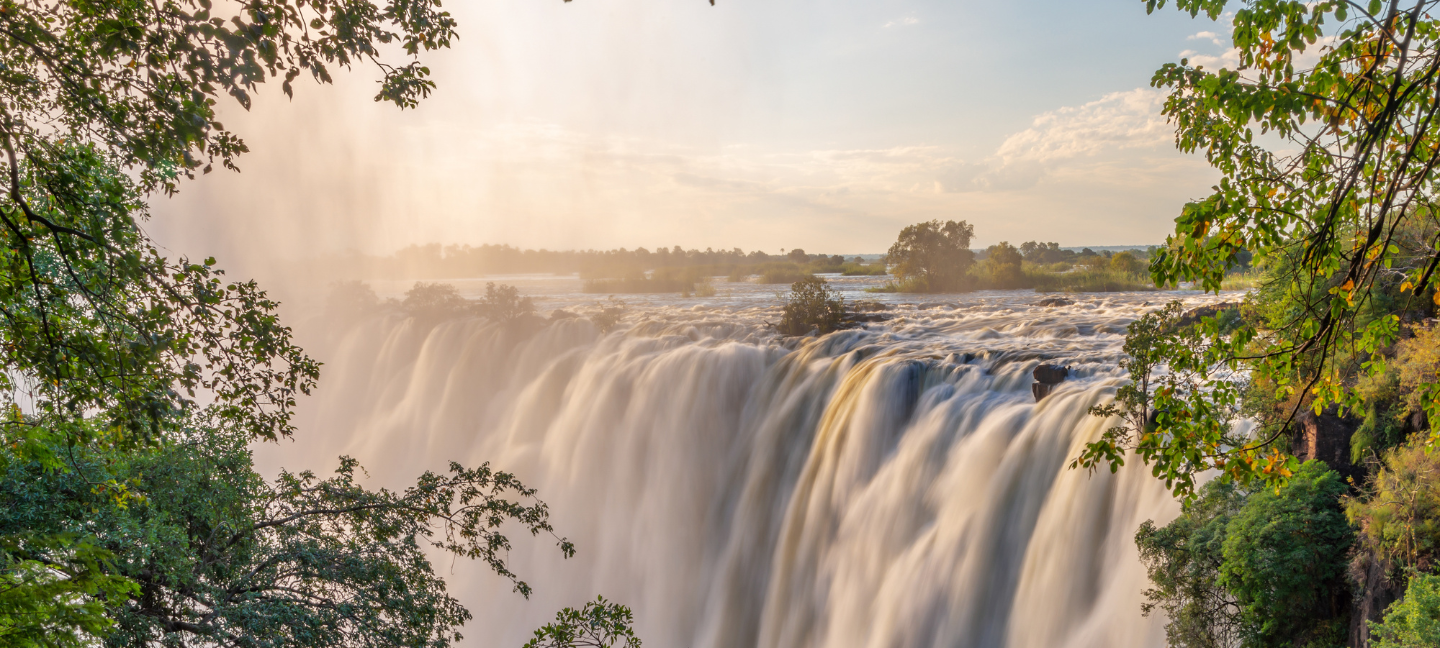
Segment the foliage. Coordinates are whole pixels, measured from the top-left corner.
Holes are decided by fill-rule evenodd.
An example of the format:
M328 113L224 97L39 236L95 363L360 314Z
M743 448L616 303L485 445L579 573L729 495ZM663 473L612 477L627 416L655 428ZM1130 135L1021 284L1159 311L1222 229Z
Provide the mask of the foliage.
M472 307L471 303L460 295L458 291L453 285L437 283L416 282L405 294L400 306L408 313L417 318L428 320L452 316L470 311Z
M793 284L789 295L782 298L782 318L776 329L785 335L804 335L814 331L824 334L834 330L842 324L845 312L843 299L830 287L827 281L818 277L810 276Z
M988 248L985 260L985 265L992 285L997 288L1012 288L1019 287L1024 278L1022 267L1023 257L1018 249L1003 241Z
M522 297L516 287L504 284L497 285L492 282L487 282L485 294L479 301L477 305L481 314L493 322L504 325L509 325L534 315L535 310L532 299L528 297Z
M1235 372L1234 348L1249 342L1244 329L1226 336L1223 317L1205 317L1195 324L1182 326L1183 308L1178 300L1129 324L1121 367L1127 371L1132 381L1118 389L1114 403L1092 407L1092 415L1121 418L1121 423L1106 430L1098 440L1089 444L1070 465L1093 469L1104 462L1114 471L1123 464L1127 451L1132 449L1177 496L1193 496L1196 476L1210 468L1220 469L1231 478L1246 482L1253 474L1277 485L1299 468L1297 460L1270 447L1266 439L1254 439L1236 432L1234 424L1241 413L1244 377ZM1242 461L1225 460L1238 452L1243 449ZM1221 344L1206 344L1217 339Z
M1249 493L1224 480L1211 480L1202 487L1199 497L1185 503L1181 515L1165 527L1156 527L1152 521L1143 522L1134 539L1153 586L1145 593L1147 601L1141 608L1147 617L1157 609L1163 611L1168 621L1166 628L1168 646L1176 648L1219 648L1237 645L1242 632L1241 610L1233 595L1221 585L1220 575L1223 564L1227 525L1243 506Z
M533 638L525 644L525 648L558 648L567 647L610 648L619 643L626 648L640 648L641 642L629 626L634 622L629 607L610 603L602 597L597 597L596 601L588 602L578 611L571 608L563 608L557 615L556 622L536 630Z
M549 531L545 507L511 477L482 467L426 476L404 493L365 490L354 483L354 462L344 461L338 476L324 481L304 472L267 485L250 469L246 442L289 436L296 395L309 392L320 365L304 355L275 315L277 305L251 282L226 283L213 261L165 260L140 229L147 193L177 191L181 177L220 166L233 169L246 144L216 120L216 101L227 94L247 109L257 85L276 77L287 96L300 73L328 83L331 70L369 61L382 73L377 98L410 108L433 87L417 55L449 44L455 21L433 0L390 0L386 3L277 0L122 2L5 3L0 9L0 138L7 189L0 197L0 348L4 419L0 441L0 636L7 645L447 645L469 614L448 596L424 555L426 545L484 560L504 576L507 541L497 528L508 519L533 532Z
M1382 624L1371 623L1371 630L1374 640L1370 645L1374 648L1427 648L1440 645L1440 575L1422 574L1411 579L1403 599L1387 609Z
M1394 566L1397 576L1416 571L1430 571L1440 564L1440 455L1429 450L1418 440L1387 452L1360 497L1346 497L1345 512L1357 529L1360 548L1379 559L1382 564Z
M106 558L98 572L134 584L134 591L106 586L103 603L116 626L101 634L98 628L80 628L103 636L108 645L187 645L213 642L237 646L443 646L460 637L457 630L471 615L450 596L425 555L428 547L483 561L527 596L531 588L508 569L505 559L510 543L499 527L513 523L532 534L552 533L545 504L512 476L483 465L472 470L453 463L448 474L426 473L406 491L367 490L356 483L358 464L344 457L333 478L284 472L270 485L255 474L242 436L198 429L188 437L148 450L127 452L76 450L75 470L53 471L10 455L0 487L9 506L0 512L0 533L9 538L87 533ZM69 548L24 542L14 554L64 574L86 565ZM142 496L123 506L113 506L112 495L89 487L95 481L126 484ZM565 556L574 553L570 542L556 539Z
M591 321L602 334L610 333L622 319L628 308L625 302L612 295L604 303L600 304L599 310L591 317Z
M1345 580L1346 555L1353 538L1337 500L1346 487L1338 475L1317 461L1304 463L1285 487L1247 492L1229 480L1212 480L1201 489L1200 496L1186 503L1182 515L1166 527L1157 528L1150 521L1142 526L1135 539L1155 587L1147 591L1146 615L1159 608L1168 616L1167 637L1170 646L1190 648L1239 645L1249 647L1343 644L1349 609L1348 584Z
M1220 583L1234 596L1239 607L1248 646L1280 646L1312 644L1343 645L1349 607L1346 558L1354 537L1338 501L1347 488L1338 474L1313 459L1300 466L1288 483L1279 489L1261 489L1251 496L1242 510L1229 522L1223 548L1224 560L1220 572Z
M1038 265L1047 265L1064 261L1065 253L1060 248L1058 242L1044 242L1028 241L1020 244L1019 249L1025 261Z
M331 285L325 301L325 313L335 317L351 318L377 311L380 305L380 299L369 285L358 280L337 281Z
M1147 280L1135 274L1120 272L1107 268L1102 270L1088 270L1078 269L1068 272L1027 272L1025 280L1039 292L1126 292L1155 290L1154 285Z
M973 233L973 227L964 221L944 221L935 220L909 226L903 229L885 257L885 262L893 267L892 273L902 282L922 283L928 293L964 290L967 271L973 262L974 255L969 246Z
M2 130L13 155L47 155L62 138L93 143L127 168L138 168L142 187L175 190L177 177L218 160L233 169L235 157L247 150L242 140L216 120L215 103L227 94L248 110L257 84L283 76L283 92L293 96L292 81L303 73L328 84L332 67L348 68L357 62L372 62L383 77L375 98L411 108L433 88L428 69L414 59L421 52L449 46L456 22L433 0L392 0L381 6L366 2L254 0L241 4L214 4L208 0L178 0L164 3L128 2L10 3L0 15L0 79L7 101ZM388 44L411 60L403 64L388 63L381 50Z
M1121 251L1111 257L1108 264L1110 269L1119 273L1130 274L1138 273L1145 269L1145 264L1138 259L1134 254L1128 251Z
M1387 349L1399 338L1402 320L1433 311L1435 271L1440 262L1440 232L1431 200L1435 187L1437 97L1433 80L1440 71L1440 21L1433 17L1433 0L1360 4L1337 0L1306 3L1284 0L1254 0L1228 14L1224 0L1175 0L1180 11L1231 20L1238 69L1206 70L1186 60L1160 68L1152 83L1169 91L1163 112L1176 126L1176 144L1183 152L1201 151L1222 176L1211 197L1185 206L1165 247L1158 250L1149 268L1158 285L1194 281L1209 291L1220 290L1227 274L1253 257L1266 260L1268 274L1253 314L1237 332L1207 328L1199 337L1180 331L1150 339L1178 357L1181 371L1197 371L1196 359L1211 367L1246 371L1270 406L1253 411L1260 426L1253 442L1215 445L1235 404L1233 389L1209 389L1208 379L1229 380L1225 371L1199 371L1201 389L1125 401L1124 406L1184 410L1188 417L1163 421L1154 434L1178 451L1147 456L1161 474L1217 468L1234 478L1275 480L1278 466L1289 464L1275 442L1290 435L1297 413L1306 407L1318 413L1335 404L1347 411L1365 406L1355 389L1358 377L1385 374ZM1432 422L1440 418L1440 384L1430 378L1414 390ZM1256 142L1261 133L1282 143L1273 151ZM1106 452L1110 437L1087 450ZM1298 64L1301 53L1315 60L1308 68ZM1148 0L1149 11L1166 5L1165 0Z
M881 276L889 274L888 269L884 263L866 264L857 262L843 264L841 273L845 276Z

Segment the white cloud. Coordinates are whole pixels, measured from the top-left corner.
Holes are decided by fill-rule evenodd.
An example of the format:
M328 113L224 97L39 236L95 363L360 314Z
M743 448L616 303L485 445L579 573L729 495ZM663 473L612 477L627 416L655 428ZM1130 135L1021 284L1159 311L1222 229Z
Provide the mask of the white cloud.
M1129 91L1110 93L1098 100L1078 106L1062 108L1041 114L1034 119L1031 127L1007 138L997 150L996 156L1007 163L1021 160L1043 162L1129 148L1150 147L1167 144L1172 132L1160 110L1166 94L1158 89L1137 88Z
M889 21L883 25L883 28L887 28L909 26L915 25L920 23L919 19L912 15L908 15L897 19Z
M1211 31L1202 31L1187 37L1187 40L1207 40L1218 46L1224 46L1218 34Z

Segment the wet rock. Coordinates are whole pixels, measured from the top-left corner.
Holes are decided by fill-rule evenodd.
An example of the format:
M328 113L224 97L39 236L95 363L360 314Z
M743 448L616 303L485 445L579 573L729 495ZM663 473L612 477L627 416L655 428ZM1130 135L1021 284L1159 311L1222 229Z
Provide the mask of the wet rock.
M1216 316L1228 311L1238 311L1240 304L1236 302L1221 302L1221 303L1194 308L1187 311L1182 314L1176 324L1182 327L1199 323L1202 319Z
M1053 392L1054 388L1068 377L1069 368L1057 365L1041 364L1034 369L1032 374L1036 382L1032 383L1032 393L1038 402Z
M892 309L892 305L872 300L859 300L848 303L851 310L858 313L861 312L887 311Z
M1054 297L1041 300L1036 305L1040 307L1056 307L1073 305L1075 303L1073 300L1061 297Z
M1392 603L1399 599L1401 593L1396 585L1390 578L1390 566L1368 551L1358 551L1349 567L1350 576L1353 582L1359 585L1359 593L1355 598L1350 621L1350 646L1370 646L1370 634L1368 622L1382 622L1384 610Z
M1062 382L1068 377L1069 368L1064 366L1045 364L1041 364L1034 369L1032 373L1035 380L1040 383L1055 384Z

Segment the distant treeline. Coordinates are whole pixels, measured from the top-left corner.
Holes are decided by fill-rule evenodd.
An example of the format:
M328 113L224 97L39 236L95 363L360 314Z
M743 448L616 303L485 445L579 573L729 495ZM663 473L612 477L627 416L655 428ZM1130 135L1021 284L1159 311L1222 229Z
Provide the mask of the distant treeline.
M755 267L775 263L811 264L837 267L849 263L865 263L857 257L848 258L837 255L809 254L801 249L789 250L785 255L773 255L759 251L699 249L685 250L679 246L650 250L646 248L606 250L579 250L565 251L521 249L508 245L453 245L427 244L406 247L388 256L360 256L347 259L364 267L367 275L379 277L427 279L462 278L495 274L532 273L580 274L584 278L623 278L658 269L704 267L724 270L715 274L729 274L733 269Z

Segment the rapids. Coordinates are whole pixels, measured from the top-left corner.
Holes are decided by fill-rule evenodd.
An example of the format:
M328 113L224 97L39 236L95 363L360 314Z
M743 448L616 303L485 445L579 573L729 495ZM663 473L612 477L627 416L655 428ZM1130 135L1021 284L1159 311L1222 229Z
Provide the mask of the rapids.
M764 325L779 318L772 297L647 302L606 336L582 318L559 320L534 332L509 331L472 318L427 323L390 312L346 322L320 317L300 327L308 349L326 364L319 392L302 406L297 441L256 448L260 467L331 469L340 453L357 457L377 484L399 487L421 471L486 461L520 476L551 505L556 531L577 543L578 555L564 561L550 538L513 537L512 567L536 589L528 602L479 565L445 558L437 566L476 618L466 629L466 646L519 646L558 609L603 595L634 608L640 638L652 648L1163 647L1163 618L1140 616L1147 580L1132 541L1144 520L1169 521L1179 506L1143 467L1090 473L1066 468L1085 442L1113 423L1086 414L1123 383L1117 364L1127 322L1173 298L1196 304L1216 299L1193 293L1082 295L1071 306L1040 307L1035 293L990 292L918 304L891 297L890 320L817 338L779 338ZM1030 371L1042 361L1070 365L1072 377L1039 404L1030 394ZM541 306L586 312L584 299L554 292Z

